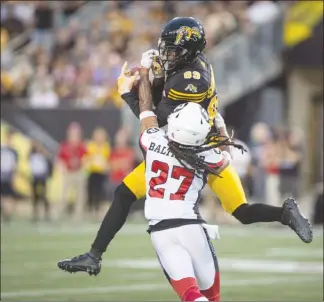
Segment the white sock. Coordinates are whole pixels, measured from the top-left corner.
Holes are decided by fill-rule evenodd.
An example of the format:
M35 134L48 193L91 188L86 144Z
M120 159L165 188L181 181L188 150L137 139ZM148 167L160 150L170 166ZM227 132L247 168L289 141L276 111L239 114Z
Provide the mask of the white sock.
M201 297L194 300L195 301L207 301L209 300L205 297Z

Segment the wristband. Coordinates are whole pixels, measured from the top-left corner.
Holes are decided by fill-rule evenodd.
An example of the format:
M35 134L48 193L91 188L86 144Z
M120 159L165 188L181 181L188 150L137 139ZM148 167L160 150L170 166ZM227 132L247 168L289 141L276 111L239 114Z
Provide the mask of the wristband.
M156 116L153 111L145 111L141 113L140 113L139 117L140 121L145 118L152 117L156 117Z

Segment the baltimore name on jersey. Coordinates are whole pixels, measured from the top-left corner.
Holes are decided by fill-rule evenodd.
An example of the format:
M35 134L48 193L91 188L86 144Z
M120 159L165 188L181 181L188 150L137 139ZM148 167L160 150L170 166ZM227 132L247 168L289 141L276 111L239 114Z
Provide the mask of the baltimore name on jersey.
M161 100L153 100L156 105L155 111L160 127L166 126L168 117L178 105L187 102L195 102L200 104L208 113L212 122L217 115L218 102L213 69L211 65L203 53L201 53L189 64L168 74L165 82ZM139 113L138 97L134 92L123 94L122 97L130 107L134 114L138 117Z
M168 144L168 140L165 131L159 128L150 128L143 132L140 138L140 144L145 160L146 189L145 214L146 219L149 220L149 231L156 231L187 224L196 224L204 223L199 214L199 203L201 195L201 191L204 187L207 181L207 174L203 177L197 176L194 169L187 169L178 161L169 149ZM219 149L210 149L199 154L211 167L216 168L221 171L228 165L228 161Z

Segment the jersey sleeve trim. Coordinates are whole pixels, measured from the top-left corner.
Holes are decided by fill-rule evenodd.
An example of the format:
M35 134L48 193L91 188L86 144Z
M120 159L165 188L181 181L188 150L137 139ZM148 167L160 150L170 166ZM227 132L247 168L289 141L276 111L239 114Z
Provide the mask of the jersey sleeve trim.
M147 131L143 132L140 136L139 140L140 148L144 151L146 152L148 148L147 148L143 142L143 136L146 132Z
M206 98L208 91L207 89L205 92L197 94L189 93L185 93L177 91L172 88L170 90L168 94L168 98L170 99L177 100L184 100L196 102L200 102L204 100Z
M223 166L225 162L225 158L222 158L219 162L215 163L207 163L208 167L211 168L219 168Z

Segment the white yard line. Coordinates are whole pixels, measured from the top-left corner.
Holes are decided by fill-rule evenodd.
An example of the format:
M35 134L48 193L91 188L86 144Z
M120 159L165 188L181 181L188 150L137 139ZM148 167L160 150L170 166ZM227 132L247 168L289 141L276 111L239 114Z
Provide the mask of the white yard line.
M272 273L280 273L295 274L295 273L316 275L323 274L323 262L309 262L273 260L246 259L224 258L219 258L219 264L221 272L249 272ZM114 268L119 268L139 270L160 270L160 265L156 258L135 259L120 259L104 261L102 265L103 267ZM56 267L56 262L26 262L23 266L18 268L12 266L7 270L3 265L1 273L3 277L8 276L18 276L29 275L36 270L46 267L48 272L48 268L53 272L52 268Z
M294 258L294 257L311 259L309 258L316 258L317 261L319 259L317 258L323 259L323 249L317 248L308 249L304 248L300 248L296 249L297 248L288 247L290 248L271 248L267 250L265 255L271 257L277 257L281 258L290 257Z
M47 296L56 295L68 295L91 294L100 294L124 292L145 291L150 291L163 290L167 288L169 284L137 284L139 285L116 286L99 287L87 288L68 288L52 289L34 290L30 290L15 292L1 292L1 298L8 298L29 297Z
M96 233L100 224L91 224L87 223L85 224L81 224L73 225L69 224L63 225L55 225L53 226L45 224L39 227L31 228L33 227L26 227L22 232L21 227L17 228L17 233L29 233L32 235L40 235L45 234L49 235L58 236L62 234L89 234ZM279 227L249 226L244 226L236 225L232 226L226 225L220 225L220 232L224 235L228 235L251 236L251 234L258 235L263 235L281 237L288 237L292 236L293 232L288 228L280 226ZM133 224L129 223L124 226L118 234L128 235L137 234L142 235L147 235L145 232L148 226L147 224ZM314 228L314 233L315 237L323 237L323 228ZM2 230L2 235L5 235L6 231L3 227ZM9 231L11 234L15 232L9 229ZM15 227L13 224L13 229Z
M124 292L145 291L167 290L171 290L170 285L166 282L162 284L142 284L122 286L109 286L105 287L83 288L63 288L59 289L27 290L16 292L5 292L1 293L1 298L13 298L30 297L49 296L53 296L89 294L104 294ZM287 278L282 278L277 278L249 279L222 279L221 282L222 282L221 286L224 287L242 286L251 285L267 285L272 286L270 284L287 282ZM294 283L312 281L305 277L306 278L296 278L289 280L289 284Z
M256 272L270 272L293 273L323 274L323 266L322 262L309 262L287 261L279 261L257 260L234 259L228 258L219 258L220 271L233 271ZM105 261L103 264L104 267L117 267L121 268L142 269L160 269L160 266L158 262L154 257L149 259L134 260L132 259L123 259L111 261Z

